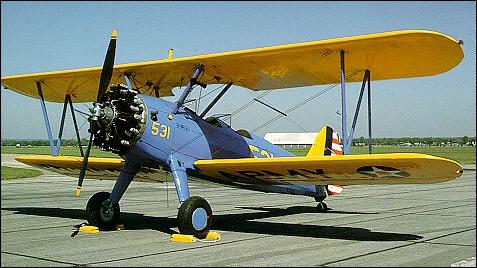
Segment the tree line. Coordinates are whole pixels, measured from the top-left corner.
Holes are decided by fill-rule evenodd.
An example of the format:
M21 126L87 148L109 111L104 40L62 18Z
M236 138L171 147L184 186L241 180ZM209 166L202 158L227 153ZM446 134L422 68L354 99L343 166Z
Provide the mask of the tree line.
M24 146L34 146L32 147L41 146L48 146L50 145L49 140L45 139L2 139L1 142L1 146L17 146L18 144L23 147ZM78 146L78 142L77 139L73 139L75 140L62 140L61 142L62 146ZM89 140L85 138L81 139L81 143L83 146L88 144ZM56 139L55 141L55 146L56 144Z
M389 138L372 138L372 145L395 146L476 146L476 137L462 136L464 137L411 137ZM353 145L368 145L368 138L362 137L353 139Z
M411 137L389 138L372 138L372 145L395 146L475 146L476 142L476 137L462 136L464 137ZM49 141L45 139L34 139L30 140L20 139L1 139L1 146L17 146L18 144L21 146L49 146ZM353 138L353 146L368 146L368 138L361 137L359 138ZM70 140L62 140L62 146L78 146L78 142L75 138ZM80 141L83 146L88 144L88 139L85 138Z

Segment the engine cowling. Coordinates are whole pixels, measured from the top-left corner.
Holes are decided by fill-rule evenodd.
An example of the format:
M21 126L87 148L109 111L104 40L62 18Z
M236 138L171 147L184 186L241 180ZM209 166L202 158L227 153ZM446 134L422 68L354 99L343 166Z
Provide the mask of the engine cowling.
M142 135L146 125L147 115L146 106L136 90L131 90L122 84L117 85L111 85L110 90L106 92L100 105L100 114L97 123L97 130L94 134L93 144L100 147L102 150L109 151L122 155L138 141Z

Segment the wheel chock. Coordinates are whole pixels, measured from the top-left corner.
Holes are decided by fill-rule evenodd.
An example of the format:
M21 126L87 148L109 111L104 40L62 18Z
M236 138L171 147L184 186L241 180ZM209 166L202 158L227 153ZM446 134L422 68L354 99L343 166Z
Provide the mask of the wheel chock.
M171 241L175 242L192 243L197 241L198 240L195 236L191 235L177 234L172 234L171 237ZM205 238L203 239L199 239L199 241L217 241L221 239L221 235L219 233L215 232L209 232Z
M81 226L78 230L80 231L78 232L89 233L99 233L99 228L95 226L94 226L84 225L86 226Z
M124 230L125 228L124 229L124 224L117 224L116 227L116 231Z
M221 235L219 233L215 232L212 232L210 230L205 239L208 240L217 240L217 241L221 239Z
M175 242L192 243L197 241L197 238L192 235L176 234L172 234L171 237L171 241Z

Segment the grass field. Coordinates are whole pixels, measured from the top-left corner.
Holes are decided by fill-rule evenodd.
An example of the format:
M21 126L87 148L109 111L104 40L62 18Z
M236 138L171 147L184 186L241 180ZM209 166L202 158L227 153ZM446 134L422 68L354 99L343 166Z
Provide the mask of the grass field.
M1 146L1 154L32 154L47 155L51 155L51 151L49 146L42 146L27 148L28 147L17 148L13 146ZM97 148L92 148L90 154L91 157L102 157L119 158L119 156L110 152L104 151ZM61 147L60 155L71 156L81 156L79 148L75 147ZM84 152L86 151L86 148L83 148Z
M4 166L1 166L1 179L4 180L9 180L23 178L29 178L39 176L43 174L41 171L37 170L28 169L20 168L16 168Z
M476 164L476 147L388 147L384 146L382 147L373 147L373 153L396 153L400 152L419 153L427 154L447 158L458 162L462 164ZM18 148L11 146L1 146L1 154L40 154L47 155L51 154L49 146L29 148ZM117 155L110 152L102 151L96 148L92 148L91 151L90 156L97 157L105 157L120 158ZM62 147L60 153L62 155L80 156L79 149L74 147ZM287 148L287 150L298 156L304 156L308 152L308 148ZM368 154L368 147L351 147L351 154Z
M372 152L376 154L383 153L418 153L427 154L435 156L447 158L458 162L461 164L476 164L476 147L386 147L382 147L374 147ZM352 147L349 154L368 154L368 147ZM308 152L308 148L293 148L287 150L298 156L304 156Z

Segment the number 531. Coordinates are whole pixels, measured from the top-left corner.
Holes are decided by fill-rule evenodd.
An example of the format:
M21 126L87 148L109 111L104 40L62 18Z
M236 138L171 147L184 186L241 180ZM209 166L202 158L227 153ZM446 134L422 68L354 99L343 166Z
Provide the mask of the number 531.
M171 130L170 126L163 124L161 125L157 122L152 122L151 129L151 134L155 136L159 135L162 139L163 138L169 139Z

